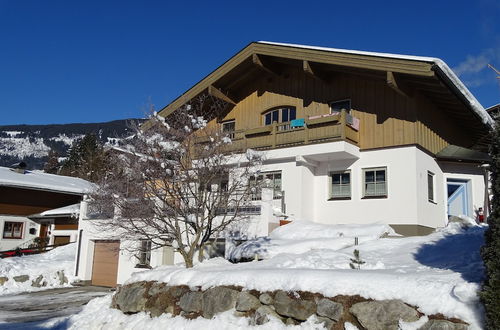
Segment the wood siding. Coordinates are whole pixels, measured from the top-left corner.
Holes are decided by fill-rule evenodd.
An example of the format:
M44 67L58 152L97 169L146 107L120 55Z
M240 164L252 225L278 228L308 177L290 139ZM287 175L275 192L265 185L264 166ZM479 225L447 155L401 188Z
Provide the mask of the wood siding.
M9 187L0 187L0 214L19 215L23 216L36 214L44 211L61 207L78 203L80 202L82 197L78 195L67 194L43 191Z
M238 103L227 113L208 124L213 127L217 122L236 119L236 131L244 131L263 126L262 113L270 109L281 106L295 106L297 111L297 118L302 118L329 113L329 102L351 98L352 114L360 119L359 140L359 148L366 149L417 144L433 153L437 153L449 144L468 146L467 136L459 123L449 118L424 95L417 91L410 97L398 93L387 85L384 79L346 73L335 73L329 83L314 78L307 74L300 68L289 66L283 74L271 77L264 73L246 84L238 92Z

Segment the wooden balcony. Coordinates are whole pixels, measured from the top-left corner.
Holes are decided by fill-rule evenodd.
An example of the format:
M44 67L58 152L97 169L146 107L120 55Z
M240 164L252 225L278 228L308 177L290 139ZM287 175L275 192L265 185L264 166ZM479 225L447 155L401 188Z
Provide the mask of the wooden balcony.
M235 131L232 137L232 143L229 147L231 152L244 151L250 148L253 149L262 150L312 144L339 141L347 141L357 145L359 141L359 132L348 123L348 115L346 111L342 111L340 114L334 115L324 116L312 119L305 119L305 125L302 127L291 128L290 122L280 123L245 130Z

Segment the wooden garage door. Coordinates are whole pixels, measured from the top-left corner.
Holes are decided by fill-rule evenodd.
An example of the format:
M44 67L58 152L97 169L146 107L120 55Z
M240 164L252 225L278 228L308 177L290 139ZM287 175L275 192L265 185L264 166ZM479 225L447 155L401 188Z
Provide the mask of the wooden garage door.
M55 236L54 239L54 245L60 245L70 243L70 236Z
M118 266L119 249L120 241L96 241L94 247L94 253L92 273L92 284L99 286L116 287Z

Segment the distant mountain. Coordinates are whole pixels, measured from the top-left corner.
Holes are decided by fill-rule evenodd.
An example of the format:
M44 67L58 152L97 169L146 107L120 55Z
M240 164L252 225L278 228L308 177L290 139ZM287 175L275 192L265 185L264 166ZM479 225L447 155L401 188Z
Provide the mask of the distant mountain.
M57 151L61 158L65 158L72 143L89 133L94 133L103 144L116 142L116 140L132 134L131 122L141 123L145 120L139 119L126 119L102 123L85 123L63 124L35 125L16 125L0 126L0 166L9 166L17 162L22 161L26 162L29 169L42 169L47 159L48 154L51 149Z

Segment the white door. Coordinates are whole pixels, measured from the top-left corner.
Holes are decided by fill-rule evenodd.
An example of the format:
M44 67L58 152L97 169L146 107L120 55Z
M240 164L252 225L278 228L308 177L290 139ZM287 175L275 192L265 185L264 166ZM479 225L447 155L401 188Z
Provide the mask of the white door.
M447 180L448 202L448 216L454 216L465 215L470 216L468 195L467 188L467 181L451 180Z

